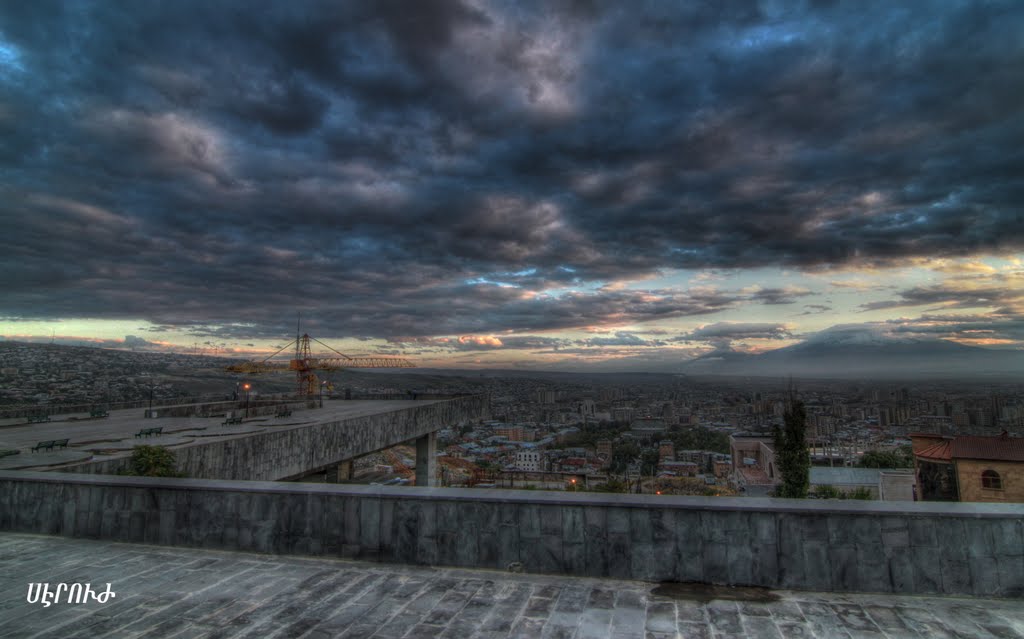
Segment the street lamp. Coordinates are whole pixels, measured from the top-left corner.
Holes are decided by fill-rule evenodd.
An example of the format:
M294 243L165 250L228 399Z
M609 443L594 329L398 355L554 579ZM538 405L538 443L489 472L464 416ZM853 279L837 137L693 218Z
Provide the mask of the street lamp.
M323 391L324 387L328 384L328 381L324 380L326 381L321 382L319 389L319 407L323 409Z
M245 414L245 418L248 418L249 406L249 392L251 388L251 384L249 383L242 384L246 394Z

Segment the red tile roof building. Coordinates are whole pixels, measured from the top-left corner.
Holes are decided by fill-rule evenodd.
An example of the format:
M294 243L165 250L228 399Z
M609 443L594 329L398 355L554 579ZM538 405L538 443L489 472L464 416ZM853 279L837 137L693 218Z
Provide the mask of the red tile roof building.
M926 434L912 434L917 496L921 499L932 501L985 501L1024 503L1024 438L1011 437L1005 432L998 436L946 436Z

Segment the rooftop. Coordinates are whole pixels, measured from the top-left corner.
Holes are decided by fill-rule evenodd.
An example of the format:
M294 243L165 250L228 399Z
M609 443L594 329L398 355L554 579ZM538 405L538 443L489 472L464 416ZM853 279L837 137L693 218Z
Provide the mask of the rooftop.
M904 468L890 469L847 467L826 467L812 466L809 471L810 484L867 485L877 485L881 474L886 473L912 474L914 469Z
M1005 432L1001 435L995 436L979 436L967 435L943 438L932 445L918 451L915 456L926 459L948 461L954 459L970 459L1024 462L1024 438L1010 437ZM936 436L918 435L918 437L927 438Z
M287 637L317 639L329 637L575 638L766 637L1024 637L1019 601L966 598L823 593L658 584L636 581L548 576L477 570L398 566L319 558L304 558L106 542L3 532L0 536L0 587L6 595L0 605L0 635L7 637L138 636L181 637ZM29 583L87 583L101 592L109 581L116 596L104 603L57 604L47 608L26 602Z

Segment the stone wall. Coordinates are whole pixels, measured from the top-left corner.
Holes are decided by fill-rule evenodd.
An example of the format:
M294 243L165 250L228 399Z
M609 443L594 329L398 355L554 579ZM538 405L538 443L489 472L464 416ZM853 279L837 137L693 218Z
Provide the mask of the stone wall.
M530 572L670 581L691 581L825 591L855 591L1024 597L1024 506L1004 504L936 504L646 496L584 493L301 484L122 477L2 471L0 475L0 530L159 544L287 554L324 555L398 563L504 569L517 562Z
M320 470L348 459L402 443L449 426L487 418L489 414L489 398L483 394L430 402L343 420L254 433L244 437L197 443L174 449L180 471L189 477L209 479L278 480L297 477ZM128 463L126 457L70 465L58 469L64 472L114 474Z
M961 500L968 501L991 502L1005 502L1024 503L1024 463L1020 462L958 459L956 465L959 495ZM997 489L985 488L982 483L982 473L989 470L997 472L1000 478L1001 488Z

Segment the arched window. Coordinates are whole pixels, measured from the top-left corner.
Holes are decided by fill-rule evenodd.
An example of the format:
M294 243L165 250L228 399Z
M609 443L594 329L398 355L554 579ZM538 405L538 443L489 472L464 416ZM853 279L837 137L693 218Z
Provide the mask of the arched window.
M983 488L1001 490L1002 488L1001 476L995 470L987 470L982 473L982 484Z

